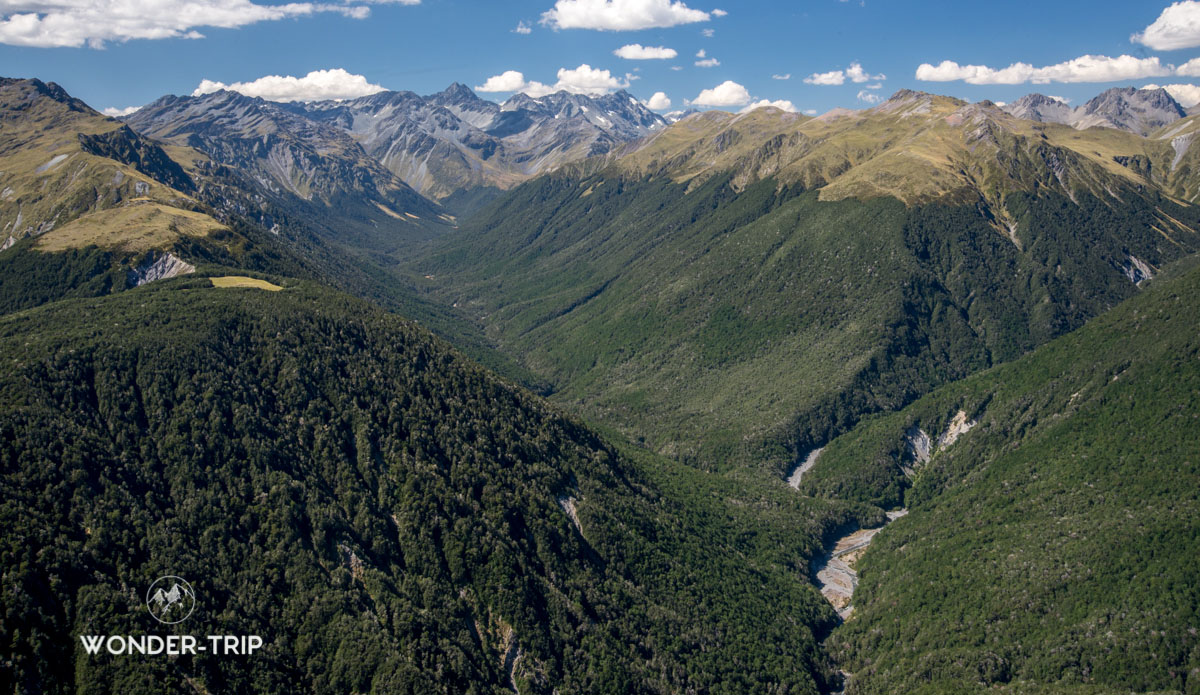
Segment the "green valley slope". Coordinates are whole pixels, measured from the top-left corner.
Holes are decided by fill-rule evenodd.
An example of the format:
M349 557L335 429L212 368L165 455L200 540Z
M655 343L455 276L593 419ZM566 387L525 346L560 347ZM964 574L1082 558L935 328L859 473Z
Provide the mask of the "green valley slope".
M668 455L716 469L754 461L782 474L802 454L852 425L861 414L897 409L937 385L1018 356L1138 293L1138 284L1168 262L1200 249L1200 212L1161 193L1120 163L1076 151L991 106L903 92L875 110L810 119L765 108L740 116L708 112L686 119L612 160L596 161L522 185L474 218L435 252L410 266L415 279L425 275L431 294L472 313L503 349L554 385L556 398Z

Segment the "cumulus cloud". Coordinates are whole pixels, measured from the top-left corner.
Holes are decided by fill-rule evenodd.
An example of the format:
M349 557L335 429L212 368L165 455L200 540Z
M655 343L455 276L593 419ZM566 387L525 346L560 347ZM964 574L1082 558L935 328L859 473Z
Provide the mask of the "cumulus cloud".
M705 58L707 59L699 60L695 61L694 65L698 67L708 68L711 67L719 66L720 64L719 60L715 58Z
M476 92L522 92L534 98L548 95L558 91L594 95L606 94L616 89L628 88L631 75L627 75L624 80L612 75L609 70L596 69L587 64L582 64L575 69L560 68L557 73L557 83L550 85L536 81L527 81L522 72L510 70L488 78L483 85L475 87Z
M554 7L543 13L540 22L555 29L589 29L607 31L625 31L668 27L710 20L710 13L689 8L679 0L556 0Z
M879 103L883 100L882 97L875 93L865 90L860 90L857 95L857 99L863 102L871 104L875 104Z
M792 74L789 73L785 74L774 74L770 77L775 80L790 80Z
M887 76L883 74L871 75L857 62L852 62L849 67L844 70L838 70L822 73L815 73L804 79L806 83L815 85L830 86L843 85L847 80L856 83L885 80Z
M1143 44L1154 50L1173 50L1200 46L1200 2L1193 0L1185 0L1181 2L1176 2L1164 9L1158 18L1142 32L1133 34L1130 38L1131 42Z
M108 42L122 42L135 39L203 38L200 27L235 28L251 24L332 12L356 19L366 18L371 11L365 4L296 2L275 5L257 4L249 0L2 0L0 19L0 43L25 46L50 47L102 47ZM398 0L403 4L418 4L420 0Z
M657 46L659 47L645 46L636 43L623 46L614 51L614 55L625 59L634 60L673 59L678 55L676 50L667 47Z
M475 87L475 91L492 93L493 92L516 92L521 90L527 83L524 76L521 72L513 70L509 70L500 74L489 77L484 84Z
M582 64L576 68L571 70L563 69L558 69L556 88L575 93L594 94L604 94L616 89L623 89L629 86L629 80L622 81L611 74L609 70L593 69L587 64Z
M530 25L526 22L522 20L523 21L519 21L517 27L512 30L512 32L523 35L527 35L531 33L532 29Z
M861 83L871 81L875 81L886 80L886 75L882 74L875 75L871 75L866 72L858 62L852 62L845 72L847 78L856 83Z
M650 99L643 103L651 110L664 110L670 108L672 102L664 92L659 91L653 94Z
M1084 82L1110 82L1168 75L1173 72L1173 67L1162 65L1158 57L1140 58L1124 55L1115 58L1097 55L1087 55L1051 66L1039 67L1019 62L1002 69L996 69L981 65L962 65L948 60L936 65L926 63L919 66L916 72L916 78L924 81L954 81L961 80L971 84L1019 84L1027 82L1042 84L1053 82L1071 83Z
M803 113L807 115L814 116L818 113L816 109L806 109Z
M231 84L204 79L191 95L198 96L222 90L236 91L245 95L280 102L333 100L361 97L385 90L382 86L369 83L365 76L352 74L340 68L313 71L302 77L269 75L250 82L238 82Z
M104 109L103 112L107 116L115 118L131 115L140 109L140 106L128 106L130 107L121 108L109 107Z
M716 17L723 17L728 15L728 12L721 9L715 9L711 11L712 15Z
M713 88L703 90L691 103L695 105L719 107L724 106L742 106L751 102L752 98L745 87L730 80L728 80Z
M1194 58L1179 66L1175 71L1175 75L1194 77L1200 76L1200 58Z
M1185 108L1189 108L1200 103L1200 86L1189 84L1171 84L1165 85L1147 84L1140 89L1150 90L1162 88L1168 92L1179 104Z
M805 83L824 86L841 85L845 83L845 73L840 70L823 73L815 73L803 79Z
M715 34L715 30L710 28L702 29L702 35L707 38L712 38Z
M777 100L773 101L765 99L762 99L751 103L740 110L739 113L747 113L756 109L764 107L772 107L780 109L787 112L794 113L798 111L791 101L785 100Z

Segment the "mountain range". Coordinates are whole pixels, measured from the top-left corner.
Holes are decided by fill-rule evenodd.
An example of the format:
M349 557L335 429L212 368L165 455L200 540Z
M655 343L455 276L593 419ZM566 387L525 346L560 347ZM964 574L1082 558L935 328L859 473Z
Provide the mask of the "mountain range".
M428 97L393 91L341 102L278 104L229 92L160 99L122 121L106 118L50 82L4 79L0 84L0 406L0 523L2 680L16 692L487 692L1060 693L1194 692L1200 681L1200 575L1195 571L1200 289L1200 151L1191 146L1198 122L1162 91L1111 90L1076 110L1034 95L1008 106L903 90L873 108L812 117L771 108L659 118L626 93L486 102L460 84ZM202 596L188 630L265 636L264 658L101 659L75 646L76 634L135 634L156 627L144 608L145 586L165 574L186 577ZM821 596L835 550L853 610Z
M336 125L355 137L373 157L424 195L438 200L483 187L504 189L569 162L609 152L617 146L663 128L667 122L624 91L597 96L559 92L536 99L519 93L500 105L480 98L464 85L455 83L442 92L425 97L408 92L385 92L353 100L299 104L292 107L315 120Z
M477 97L469 88L457 83L442 92L424 98L411 92L384 92L349 100L278 104L225 91L193 97L163 97L125 119L135 130L166 141L196 148L221 164L255 172L267 195L287 192L307 200L368 195L365 207L376 206L410 219L449 219L442 211L423 206L407 192L410 187L430 200L447 200L456 211L484 194L485 198L562 164L605 153L666 126L666 121L625 92L596 96L560 92L536 99L519 93L501 105Z
M1188 114L1165 89L1112 88L1078 107L1072 108L1060 99L1032 93L1004 107L1005 111L1020 118L1042 122L1066 124L1079 129L1094 127L1114 128L1145 136L1177 120L1185 118Z

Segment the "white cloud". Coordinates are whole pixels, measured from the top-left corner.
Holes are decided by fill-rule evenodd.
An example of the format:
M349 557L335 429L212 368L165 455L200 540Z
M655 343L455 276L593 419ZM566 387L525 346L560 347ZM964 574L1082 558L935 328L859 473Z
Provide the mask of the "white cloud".
M522 92L532 97L537 98L559 91L593 95L605 94L617 89L628 88L631 76L627 74L624 80L613 76L609 70L594 69L586 63L572 69L560 68L557 73L557 83L550 85L535 81L527 81L521 72L510 70L488 78L483 85L475 87L476 92Z
M523 35L527 35L531 33L532 29L530 25L526 22L522 20L518 23L517 27L512 30L512 32Z
M846 77L855 83L861 83L871 81L875 81L886 80L886 75L882 74L875 75L871 75L866 72L858 62L852 62L845 72Z
M131 115L140 109L140 106L131 106L119 109L114 107L105 108L102 113L105 115L115 118Z
M500 74L489 77L484 84L475 87L475 91L492 93L493 92L515 92L519 91L527 84L523 73L513 70L509 70Z
M1185 108L1189 108L1200 103L1200 86L1189 84L1170 84L1166 85L1146 84L1141 89L1149 90L1162 88L1168 92L1179 104Z
M1070 104L1071 99L1059 96L1053 95L1044 95L1048 98L1059 102L1065 104Z
M805 83L824 86L841 85L845 83L845 73L840 70L823 73L815 73L803 79Z
M704 49L700 49L695 55L696 58L705 58L706 56L706 50Z
M1200 76L1200 58L1194 58L1179 66L1175 71L1175 75L1195 77Z
M815 85L830 86L842 85L848 80L857 83L886 80L886 75L882 74L872 75L865 70L859 62L852 62L849 67L844 70L838 70L822 73L815 73L804 79L806 83Z
M806 109L803 113L807 115L814 116L818 113L816 109Z
M675 65L670 68L673 71L679 71L684 70L682 66Z
M614 51L614 55L625 59L632 60L673 59L678 55L676 50L667 47L657 46L659 47L645 46L636 43L623 46Z
M926 63L919 66L916 72L916 78L924 81L951 81L962 80L972 84L1019 84L1027 82L1042 84L1053 82L1073 83L1082 82L1110 82L1168 75L1173 71L1173 67L1162 65L1158 57L1140 58L1124 55L1115 58L1096 55L1086 55L1078 58L1051 66L1039 67L1019 62L1002 69L996 69L981 65L961 65L952 61L944 61L936 66Z
M711 12L712 15L716 17L723 17L728 15L728 12L721 9L713 9Z
M715 34L715 30L710 28L702 29L702 35L707 38L712 38Z
M302 77L269 75L250 82L239 82L231 84L204 79L191 95L198 96L222 90L236 91L250 97L259 97L271 101L284 102L355 98L385 91L382 86L369 83L364 76L350 73L340 68L313 71Z
M589 29L607 31L625 31L671 27L679 25L710 20L710 13L689 8L678 0L556 0L554 7L543 13L540 22L556 29Z
M1164 9L1158 18L1142 32L1133 34L1130 38L1131 42L1144 44L1153 50L1173 50L1200 46L1200 2L1193 0L1185 0L1181 2L1176 2Z
M643 103L651 110L664 110L670 108L672 103L671 101L664 92L659 91L653 94L651 98Z
M745 87L735 82L728 80L713 88L703 90L691 103L696 105L717 107L724 106L741 106L749 103L752 99Z
M25 46L102 48L107 42L122 42L135 39L204 38L198 29L206 27L235 28L260 22L314 15L318 13L335 13L361 20L369 15L370 9L365 4L295 2L280 4L256 4L250 0L0 0L0 43ZM417 4L420 0L400 0L404 4Z
M787 112L794 113L798 111L790 100L777 100L773 101L765 99L762 99L751 103L740 110L739 113L747 113L756 109L764 107L772 107L780 109Z
M883 101L882 97L875 93L865 90L860 90L857 95L857 99L865 103L876 104Z
M582 64L578 67L570 70L564 69L558 69L556 88L575 93L594 94L604 94L616 89L623 89L629 86L628 80L623 82L611 74L609 70L592 69L588 64Z
M720 64L719 60L715 58L709 58L701 60L695 61L694 66L706 68L719 66Z
M782 75L778 74L774 74L770 77L775 80L790 80L792 74L788 73Z

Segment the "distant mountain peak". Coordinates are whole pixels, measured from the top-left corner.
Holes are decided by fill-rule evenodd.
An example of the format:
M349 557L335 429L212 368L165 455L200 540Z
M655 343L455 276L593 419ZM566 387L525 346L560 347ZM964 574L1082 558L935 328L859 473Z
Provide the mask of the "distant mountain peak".
M1064 101L1036 93L1027 95L1005 107L1005 111L1019 118L1043 122L1059 123L1081 129L1092 127L1105 127L1123 130L1145 136L1161 127L1187 116L1186 112L1165 89L1142 89L1131 87L1118 87L1106 90L1081 106L1073 108Z
M377 161L418 191L439 198L480 187L509 188L539 173L591 156L601 154L666 126L666 121L624 90L605 95L588 95L561 91L535 98L519 92L501 104L480 98L466 85L456 82L440 92L423 97L410 93L383 93L344 102L292 106L296 113L350 133Z
M965 106L967 102L959 99L937 95L925 92L906 89L900 89L885 101L870 110L879 113L889 113L904 118L932 113L936 105L938 112L950 111Z

